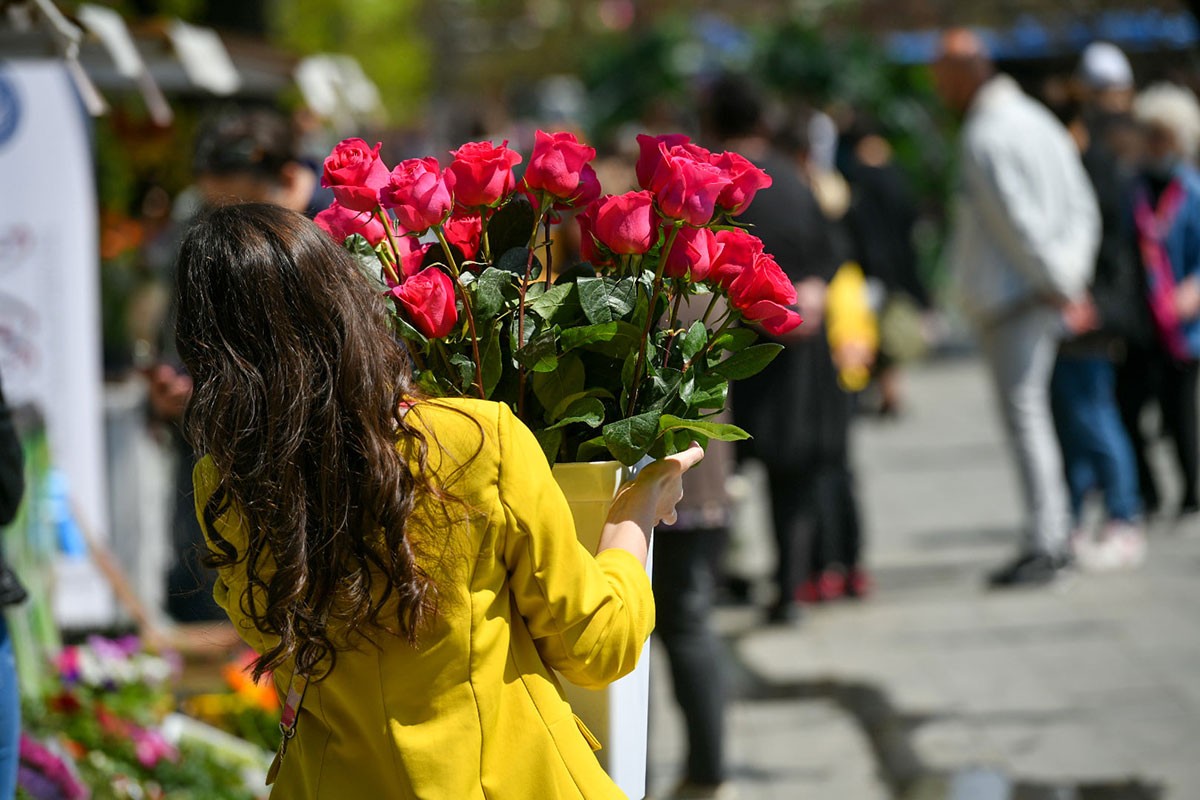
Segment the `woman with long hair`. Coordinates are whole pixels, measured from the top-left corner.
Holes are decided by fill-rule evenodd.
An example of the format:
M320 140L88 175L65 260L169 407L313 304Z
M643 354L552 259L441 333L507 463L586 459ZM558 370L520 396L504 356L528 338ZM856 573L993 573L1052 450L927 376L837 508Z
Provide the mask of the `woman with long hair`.
M195 471L196 505L218 576L215 598L256 653L255 676L270 672L282 698L288 743L277 763L273 796L288 798L606 798L623 796L595 760L586 731L572 714L553 671L585 687L601 687L632 670L653 624L653 599L644 567L650 530L659 520L673 521L683 473L702 456L698 447L646 467L617 497L594 557L576 542L571 512L532 433L501 404L466 399L428 400L412 385L406 354L390 329L384 303L347 253L304 217L273 206L254 204L215 209L188 232L179 256L177 335L180 353L195 383L185 427L201 459Z

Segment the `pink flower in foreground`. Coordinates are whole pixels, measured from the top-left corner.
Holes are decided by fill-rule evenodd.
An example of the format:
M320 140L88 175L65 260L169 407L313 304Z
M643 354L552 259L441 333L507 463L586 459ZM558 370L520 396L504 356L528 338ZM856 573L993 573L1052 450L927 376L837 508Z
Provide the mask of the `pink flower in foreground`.
M389 171L378 156L382 145L378 142L373 148L360 138L352 138L341 141L324 161L321 185L331 189L336 199L342 206L357 211L373 211L378 204L378 192L388 181Z

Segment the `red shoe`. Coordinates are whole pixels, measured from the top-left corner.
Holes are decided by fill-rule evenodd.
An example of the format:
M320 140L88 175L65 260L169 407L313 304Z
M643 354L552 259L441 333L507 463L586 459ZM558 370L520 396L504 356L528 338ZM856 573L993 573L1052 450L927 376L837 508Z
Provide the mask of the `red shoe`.
M840 570L830 569L823 571L818 580L818 591L822 600L827 602L836 600L845 596L847 589L846 577Z
M825 600L821 593L818 581L810 578L803 583L795 592L795 597L797 602L805 604L819 604Z
M869 574L864 570L860 568L853 568L850 572L847 581L848 596L860 599L867 598L873 591L873 582Z

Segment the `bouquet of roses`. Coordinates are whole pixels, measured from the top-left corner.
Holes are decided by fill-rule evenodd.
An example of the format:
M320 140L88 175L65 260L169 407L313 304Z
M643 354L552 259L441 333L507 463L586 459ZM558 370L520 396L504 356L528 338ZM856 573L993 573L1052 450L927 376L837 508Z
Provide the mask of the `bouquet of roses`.
M444 169L434 158L410 159L390 170L365 140L352 138L339 143L324 163L323 181L337 201L315 221L353 253L394 302L396 330L409 349L418 386L431 396L470 396L506 402L535 433L550 461L613 458L631 466L645 456L675 453L693 440L746 438L743 430L707 419L725 408L729 381L750 376L768 365L782 345L758 342L757 328L778 337L799 325L794 286L760 242L735 220L772 179L736 152L711 153L680 135L638 137L641 153L636 169L641 191L604 196L591 164L596 152L569 133L538 133L522 178L514 171L523 158L504 144L469 143L452 152L453 159ZM573 212L581 236L581 261L556 271L551 261L552 223ZM692 325L680 324L681 307L699 302Z

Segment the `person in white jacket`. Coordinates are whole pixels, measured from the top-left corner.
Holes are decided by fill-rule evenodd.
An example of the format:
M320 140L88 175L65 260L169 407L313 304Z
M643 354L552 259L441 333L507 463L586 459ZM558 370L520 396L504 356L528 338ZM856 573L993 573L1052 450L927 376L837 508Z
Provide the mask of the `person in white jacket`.
M933 67L936 88L946 107L962 117L959 174L949 251L959 303L975 332L991 374L1020 475L1027 519L1025 538L1018 556L989 577L996 587L1049 583L1070 563L1069 544L1070 513L1061 460L1050 411L1049 386L1060 338L1067 332L1083 332L1096 323L1086 296L1099 242L1100 218L1094 193L1069 134L1047 109L1024 93L1011 77L997 73L980 38L961 28L943 34L941 55Z

